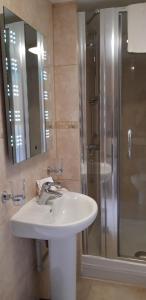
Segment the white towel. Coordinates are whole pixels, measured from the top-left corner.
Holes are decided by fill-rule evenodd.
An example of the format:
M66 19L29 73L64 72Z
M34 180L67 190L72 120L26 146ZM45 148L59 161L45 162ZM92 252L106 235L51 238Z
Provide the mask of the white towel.
M139 3L141 4L137 4L129 5L128 8L128 52L139 53L146 53L146 3Z

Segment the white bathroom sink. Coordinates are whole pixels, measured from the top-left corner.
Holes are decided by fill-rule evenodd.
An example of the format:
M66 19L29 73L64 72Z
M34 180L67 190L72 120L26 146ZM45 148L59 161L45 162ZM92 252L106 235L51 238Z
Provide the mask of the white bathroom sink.
M77 251L76 246L76 236L78 232L80 232L86 228L93 222L96 217L98 209L95 201L90 197L80 194L67 191L63 193L61 197L55 199L48 202L47 205L41 205L37 202L39 198L34 198L22 207L11 219L11 226L13 234L18 237L37 239L49 240L49 267L51 290L51 300L76 300L76 255Z
M85 195L77 193L71 192L65 192L61 197L57 198L47 205L39 205L37 202L37 198L34 198L22 207L11 219L11 225L12 231L15 236L26 238L41 239L47 239L45 240L60 238L70 236L79 232L80 232L89 226L94 220L97 214L97 205L95 201L91 198Z

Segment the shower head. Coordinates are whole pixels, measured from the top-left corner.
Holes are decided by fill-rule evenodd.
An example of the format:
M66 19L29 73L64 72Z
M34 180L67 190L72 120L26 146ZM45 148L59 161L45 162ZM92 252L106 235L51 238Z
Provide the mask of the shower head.
M101 13L100 12L100 11L101 10L97 9L93 12L93 14L90 18L86 23L88 26L90 23L94 18L96 16Z
M95 15L100 14L100 10L97 8L96 10L95 8L94 14L97 14Z

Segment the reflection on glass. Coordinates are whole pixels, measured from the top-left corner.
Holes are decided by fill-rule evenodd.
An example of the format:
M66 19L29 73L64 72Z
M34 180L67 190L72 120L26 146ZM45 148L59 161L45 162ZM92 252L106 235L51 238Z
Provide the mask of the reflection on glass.
M127 12L121 14L122 55L122 69L121 78L122 82L121 91L121 118L120 141L120 171L119 218L119 255L123 257L129 257L133 258L146 259L146 237L145 233L146 223L146 83L146 53L141 54L139 53L128 53L127 48L127 42L128 38L127 33Z
M40 104L40 98L39 83L38 85L39 79L39 73L38 56L35 54L29 51L29 48L37 48L38 39L36 30L35 30L27 24L25 24L25 34L26 54L27 76L27 92L28 102L29 120L30 150L31 156L33 156L41 152L41 135L40 108L39 110Z
M99 184L100 180L100 167L99 160L100 162L99 141L99 117L100 113L99 92L99 74L98 70L99 66L99 21L100 23L99 15L96 15L91 21L86 23L86 95L87 99L86 104L86 111L87 145L87 181L88 195L97 201L98 207L101 207L99 202L100 196L100 188ZM99 208L98 217L93 224L89 227L87 237L87 245L85 251L86 254L93 255L100 255L101 248L100 241L101 228L100 225L100 208ZM86 17L86 21L90 18L90 14L87 13Z

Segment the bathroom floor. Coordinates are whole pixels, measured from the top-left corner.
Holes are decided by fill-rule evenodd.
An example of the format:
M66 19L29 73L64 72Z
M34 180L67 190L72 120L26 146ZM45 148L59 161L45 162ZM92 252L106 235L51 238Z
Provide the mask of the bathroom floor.
M105 282L101 281L86 279L80 279L79 283L78 284L78 293L77 300L124 300L145 300L146 298L146 288L142 288L133 286L116 283Z

